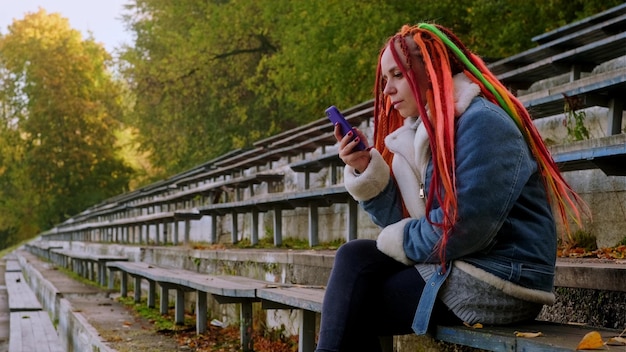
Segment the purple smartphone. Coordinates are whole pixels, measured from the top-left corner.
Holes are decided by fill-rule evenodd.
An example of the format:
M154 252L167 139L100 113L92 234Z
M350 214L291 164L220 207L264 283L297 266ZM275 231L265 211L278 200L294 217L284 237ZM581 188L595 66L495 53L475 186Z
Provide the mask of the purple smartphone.
M326 114L328 118L334 125L339 123L341 134L344 136L353 128L335 106L331 106L325 110ZM365 145L361 140L353 150L360 151L367 149ZM355 135L353 138L356 138L356 133Z

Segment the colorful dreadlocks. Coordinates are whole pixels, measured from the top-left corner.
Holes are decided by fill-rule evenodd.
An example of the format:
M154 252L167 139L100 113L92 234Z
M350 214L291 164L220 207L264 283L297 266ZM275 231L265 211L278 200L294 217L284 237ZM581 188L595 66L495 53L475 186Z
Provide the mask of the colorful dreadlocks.
M479 85L483 96L506 111L519 128L538 164L538 168L550 197L554 201L569 237L570 231L568 219L570 218L581 227L581 214L578 206L584 206L584 202L569 186L560 173L532 120L528 112L523 105L489 70L481 59L466 48L455 35L442 26L423 23L415 26L404 25L398 33L390 39L379 55L389 46L397 65L407 79L418 104L420 116L430 116L422 120L430 139L430 146L433 163L433 175L426 206L426 217L430 220L428 213L432 206L433 194L443 209L443 222L436 224L442 231L442 237L438 247L439 258L445 262L445 248L451 232L457 220L457 205L455 163L455 123L453 75L463 71L473 82ZM390 165L393 155L385 146L384 139L387 135L403 125L404 119L393 107L389 99L383 93L385 82L382 75L379 57L375 87L375 103L374 112L375 120L374 143L376 149L380 151L386 162ZM430 85L425 97L421 96L417 81L425 77L416 77L410 53L406 38L412 38L419 51L420 58L423 63ZM401 52L398 51L395 44L399 44ZM425 112L428 105L430 115Z

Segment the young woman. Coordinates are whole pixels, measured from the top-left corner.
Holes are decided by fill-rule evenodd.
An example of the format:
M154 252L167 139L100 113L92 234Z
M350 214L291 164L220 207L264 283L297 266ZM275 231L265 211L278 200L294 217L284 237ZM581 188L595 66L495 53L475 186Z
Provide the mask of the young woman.
M379 57L375 89L374 147L364 151L352 150L358 141L367 139L357 128L343 138L336 126L335 135L339 142L339 155L345 163L345 187L382 229L377 240L355 240L341 246L336 254L324 301L317 351L381 351L377 336L426 333L430 323L508 324L535 318L544 305L554 303L553 283L557 244L556 228L551 209L551 199L567 225L568 213L578 222L580 200L563 179L523 105L505 89L479 58L470 52L449 30L437 25L423 23L416 26L405 26L386 43Z

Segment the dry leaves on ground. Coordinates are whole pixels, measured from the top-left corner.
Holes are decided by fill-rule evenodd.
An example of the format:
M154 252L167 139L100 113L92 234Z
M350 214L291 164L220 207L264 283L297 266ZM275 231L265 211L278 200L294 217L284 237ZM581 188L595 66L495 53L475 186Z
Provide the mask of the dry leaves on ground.
M557 254L559 257L572 258L595 258L604 259L619 260L626 259L626 245L620 245L620 246L604 248L596 249L598 250L589 251L579 247L567 248L563 248L559 249Z
M515 334L516 338L517 337L534 338L544 336L542 332L520 332L516 331Z
M584 336L577 346L577 350L591 350L604 349L604 342L599 332L597 331L591 331Z
M626 338L622 336L626 333L626 328L619 336L613 337L604 342L599 332L595 331L590 332L583 337L578 346L576 350L594 350L605 349L605 345L614 346L626 346Z

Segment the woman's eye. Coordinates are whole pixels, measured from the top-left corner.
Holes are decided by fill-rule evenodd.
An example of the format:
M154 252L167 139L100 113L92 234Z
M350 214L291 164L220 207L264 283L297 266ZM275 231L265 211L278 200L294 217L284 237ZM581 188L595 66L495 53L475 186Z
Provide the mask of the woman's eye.
M396 72L394 72L393 77L396 78L401 78L402 76L402 72L400 71Z

